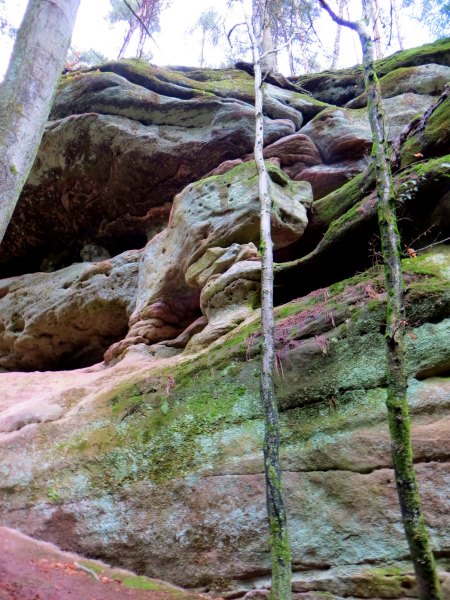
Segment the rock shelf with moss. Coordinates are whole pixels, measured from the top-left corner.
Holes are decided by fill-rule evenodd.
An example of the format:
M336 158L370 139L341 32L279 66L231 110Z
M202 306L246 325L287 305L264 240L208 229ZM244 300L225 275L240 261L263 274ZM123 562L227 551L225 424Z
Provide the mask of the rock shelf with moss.
M252 585L268 571L269 559L265 546L265 537L261 443L263 426L258 392L259 358L258 322L255 318L192 359L176 357L154 365L137 349L97 382L85 401L79 403L87 389L74 391L62 429L58 420L20 429L4 439L2 452L24 466L20 471L2 471L3 492L8 498L8 511L2 511L2 520L42 538L58 542L61 528L71 524L65 547L114 561L120 556L121 565L178 583L221 587ZM405 556L398 516L390 508L395 499L386 422L383 331L384 297L381 268L376 268L326 289L319 290L276 309L277 391L281 409L282 449L296 577L301 583L309 572L325 565L354 568L364 557L382 564L401 562ZM448 252L442 248L404 262L407 286L409 396L412 413L417 467L435 543L446 545L445 517L441 510L443 478L450 452L443 440L448 400L449 334ZM374 575L365 575L367 590L375 583ZM310 588L334 592L333 584ZM33 455L26 452L26 440L33 443ZM385 516L373 521L374 511ZM321 543L326 535L330 544Z

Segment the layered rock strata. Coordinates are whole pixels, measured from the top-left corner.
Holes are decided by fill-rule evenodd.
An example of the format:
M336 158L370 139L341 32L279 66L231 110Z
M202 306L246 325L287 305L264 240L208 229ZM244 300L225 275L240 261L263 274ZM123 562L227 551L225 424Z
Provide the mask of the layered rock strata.
M154 360L141 350L129 351L124 360L106 370L99 368L59 374L48 381L44 373L3 374L2 415L2 522L33 535L92 556L97 556L179 584L210 587L243 595L245 590L266 584L270 562L264 513L264 481L261 452L263 423L258 390L259 354L259 318L253 317L197 355ZM328 592L338 597L391 598L416 597L397 505L385 408L386 387L383 330L385 299L381 269L375 268L348 281L316 292L277 309L276 341L278 369L276 387L282 418L282 451L293 556L294 588L297 592ZM404 262L407 286L407 358L416 466L433 543L443 569L450 544L445 490L448 483L448 417L449 319L448 252L438 252ZM17 397L30 399L18 408ZM43 412L50 402L54 411Z
M251 162L253 78L240 70L163 69L128 60L69 75L62 82L41 151L1 251L5 272L15 275L0 282L0 423L0 512L2 523L86 555L100 557L145 574L230 598L266 599L270 565L265 517L262 453L263 420L259 399L260 359L258 217L255 168ZM385 292L377 238L375 174L370 162L370 138L359 69L304 77L301 84L318 92L319 101L278 77L266 87L266 153L275 197L273 223L276 246L276 389L282 426L282 455L292 546L295 600L413 598L417 595L397 503L386 416ZM449 479L449 251L444 244L449 224L450 156L448 88L442 90L450 62L448 39L429 47L405 51L378 64L393 147L393 174L402 240L406 289L406 348L415 460L425 511L446 595L449 591L450 531L446 498ZM109 367L98 360L112 342Z

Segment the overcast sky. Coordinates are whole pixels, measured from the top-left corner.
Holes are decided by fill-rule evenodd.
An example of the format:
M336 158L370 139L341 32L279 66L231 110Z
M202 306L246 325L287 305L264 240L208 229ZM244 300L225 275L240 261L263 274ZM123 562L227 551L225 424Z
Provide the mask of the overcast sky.
M159 47L151 46L153 54L152 62L161 65L198 65L201 41L198 35L187 32L194 25L203 10L211 7L222 11L225 4L224 0L171 0L171 7L161 15L161 33L155 37ZM72 39L72 46L79 50L95 49L110 58L116 58L123 39L125 30L122 24L110 25L106 18L109 11L109 0L81 0L80 7ZM359 49L353 33L344 28L342 34L342 50L339 66L347 66L359 62ZM402 15L407 47L418 45L427 41L427 34L416 21L406 20L406 15L403 10ZM14 26L18 27L24 12L27 0L5 0L5 15ZM336 28L326 14L316 25L319 35L330 49L333 45ZM5 73L13 42L5 36L0 36L0 78ZM220 66L228 49L224 48L208 49L208 66ZM229 16L230 27L239 17L235 14ZM391 53L399 49L394 43L387 53ZM359 2L351 0L358 6ZM323 67L330 66L324 62Z

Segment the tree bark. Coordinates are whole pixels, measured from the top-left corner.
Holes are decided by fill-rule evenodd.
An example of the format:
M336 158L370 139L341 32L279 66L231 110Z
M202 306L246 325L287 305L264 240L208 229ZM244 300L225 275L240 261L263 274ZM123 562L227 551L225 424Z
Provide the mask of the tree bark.
M4 80L0 87L0 244L7 229L21 191L33 164L50 110L53 97L66 56L80 0L30 0L17 36L9 66Z
M397 34L397 37L399 45L400 50L404 50L403 36L401 30L399 15L398 13L397 0L392 0L392 7Z
M339 57L340 51L341 28L338 24L336 33L335 40L333 55L331 66L331 69L335 69L337 65ZM339 0L339 16L342 20L344 13L344 9L346 4L346 0Z
M363 0L364 10L367 15L368 22L372 21L374 34L373 38L371 38L375 46L376 54L376 59L381 59L383 55L381 44L381 35L379 25L379 15L380 11L379 7L378 0Z
M261 66L264 73L273 73L277 72L277 66L276 53L273 51L274 47L272 37L272 29L270 24L269 17L266 17L264 21L262 35L262 41L263 57L261 61Z
M265 427L264 448L264 460L266 491L266 501L269 529L269 535L271 551L272 576L270 600L289 600L291 596L291 563L280 459L280 436L277 404L274 389L274 326L273 303L273 244L271 234L271 217L272 201L270 193L271 182L263 159L263 107L262 58L250 20L246 19L247 27L252 46L254 66L255 88L255 141L254 152L258 175L258 189L261 206L260 217L261 285L262 354L261 383L261 396L264 412Z
M415 570L418 592L420 600L443 600L429 536L422 512L419 492L414 467L409 413L407 398L407 373L405 363L404 338L405 313L404 306L404 287L401 260L400 239L398 230L395 206L396 202L393 189L380 86L373 66L374 60L373 41L369 32L369 26L372 4L371 0L363 0L364 19L360 22L346 21L335 14L324 0L319 0L321 4L338 24L350 27L358 33L362 48L365 83L368 100L368 110L373 139L372 156L375 162L378 214L387 296L386 329L385 333L387 357L387 406L391 445L391 451L399 500L405 533Z
M273 33L271 23L271 16L267 9L270 2L267 0L252 0L253 20L253 24L261 39L260 65L264 75L268 73L275 73L277 70L277 59L276 54L274 51Z

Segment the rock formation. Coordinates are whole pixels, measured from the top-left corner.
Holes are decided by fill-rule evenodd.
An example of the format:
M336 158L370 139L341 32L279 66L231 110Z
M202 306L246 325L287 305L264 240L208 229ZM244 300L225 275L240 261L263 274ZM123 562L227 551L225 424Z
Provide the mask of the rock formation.
M130 320L130 329L127 337L107 352L106 360L120 355L130 344L159 342L176 337L193 321L199 306L208 317L209 326L206 339L211 342L246 318L259 305L260 269L255 244L259 239L259 210L257 170L254 162L235 167L225 175L211 177L189 186L175 198L168 227L147 244L141 264L136 308ZM273 166L270 171L273 200L272 219L272 235L276 249L290 245L301 237L307 224L306 210L312 203L311 186L306 182L293 182ZM212 310L216 325L212 325ZM196 346L198 350L199 339L196 335Z
M135 305L138 270L139 251L128 251L111 259L95 263L87 262L77 263L53 273L34 273L0 281L1 332L0 343L0 367L7 369L34 370L46 368L71 368L100 361L106 346L118 337L126 334L129 317Z
M163 69L132 61L116 62L63 77L41 149L0 252L4 278L0 282L0 421L1 523L73 551L179 585L233 598L266 598L269 571L262 458L262 413L259 403L259 245L256 177L252 154L252 76L240 70ZM384 335L385 292L377 234L375 184L361 71L356 68L306 76L288 83L281 78L266 85L266 156L270 170L274 205L277 394L282 425L282 453L293 561L295 599L415 598L416 591L398 509L384 402L386 394ZM407 311L407 356L415 458L425 511L447 596L449 592L450 524L446 493L449 481L450 256L448 245L450 178L448 73L450 69L450 42L446 41L399 53L378 63L392 145L393 174L403 245Z

